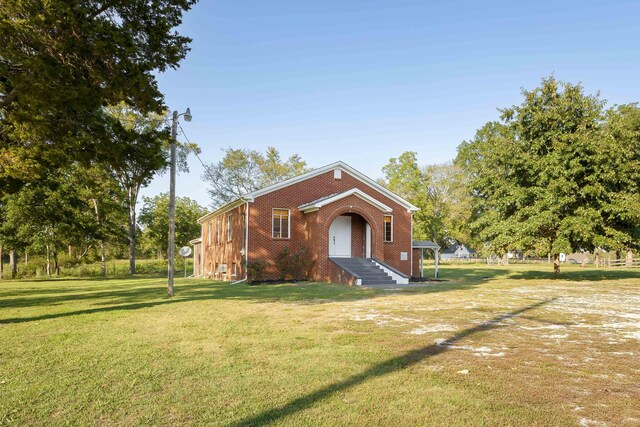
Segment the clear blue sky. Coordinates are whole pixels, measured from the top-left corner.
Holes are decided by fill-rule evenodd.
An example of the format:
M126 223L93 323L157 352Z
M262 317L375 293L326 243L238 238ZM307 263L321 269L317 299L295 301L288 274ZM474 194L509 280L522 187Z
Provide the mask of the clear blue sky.
M192 50L179 69L159 75L159 84L170 110L191 107L194 121L182 124L190 141L200 144L204 162L218 162L225 147L261 149L274 145L285 157L296 152L314 168L340 159L374 178L381 176L381 168L389 159L409 150L417 151L420 164L439 163L454 159L459 142L473 137L476 129L498 116L497 109L521 102L520 89L536 87L542 77L554 73L559 80L582 83L589 94L598 91L611 104L640 101L640 1L570 1L502 2L401 0L391 1L337 0L311 1L271 1L204 0L186 15L180 32L193 38ZM204 206L210 204L198 159L190 159L191 173L178 176L177 195L192 197ZM159 177L142 193L149 196L168 191L168 176Z

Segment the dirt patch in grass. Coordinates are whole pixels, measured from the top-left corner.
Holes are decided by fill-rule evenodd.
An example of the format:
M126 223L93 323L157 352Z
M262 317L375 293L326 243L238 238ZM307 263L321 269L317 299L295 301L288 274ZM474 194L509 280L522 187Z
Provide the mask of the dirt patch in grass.
M177 280L175 299L166 298L164 279L130 279L97 281L1 282L0 296L0 425L166 425L189 424L222 425L365 425L638 425L640 414L637 399L640 394L640 278L575 270L582 280L574 280L570 271L558 280L534 267L459 267L442 269L449 282L394 292L315 283L275 284L268 286L233 285L194 280Z

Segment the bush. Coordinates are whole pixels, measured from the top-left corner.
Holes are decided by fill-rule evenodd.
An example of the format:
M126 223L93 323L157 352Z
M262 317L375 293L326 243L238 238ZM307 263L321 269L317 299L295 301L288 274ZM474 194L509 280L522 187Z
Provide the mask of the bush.
M285 248L279 252L276 256L275 264L277 269L280 274L280 279L286 279L284 280L292 279L291 274L292 254L288 248Z
M248 262L247 267L247 277L249 282L259 281L264 279L265 272L267 265L266 261L261 258Z
M281 279L290 280L303 280L308 278L313 261L309 252L306 247L302 247L293 253L287 248L283 249L276 257L276 266L280 274Z
M306 247L302 247L294 253L293 253L290 265L292 278L296 280L304 280L309 278L310 273L313 263L310 253Z

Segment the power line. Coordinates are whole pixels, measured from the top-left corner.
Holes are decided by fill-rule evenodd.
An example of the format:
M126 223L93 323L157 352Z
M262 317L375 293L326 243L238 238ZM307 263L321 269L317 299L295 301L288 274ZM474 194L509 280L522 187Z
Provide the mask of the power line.
M182 135L186 140L190 145L191 143L186 133L179 122L178 121L178 126L180 129ZM201 159L196 151L194 151L194 153L197 158L200 162L204 169L206 170L209 168L208 167Z

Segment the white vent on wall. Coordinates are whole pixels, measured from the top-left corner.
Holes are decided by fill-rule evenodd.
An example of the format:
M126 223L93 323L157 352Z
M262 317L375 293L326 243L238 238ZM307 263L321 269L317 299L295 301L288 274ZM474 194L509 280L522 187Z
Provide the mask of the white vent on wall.
M225 264L219 264L218 269L219 273L226 273L227 271L227 265Z
M335 169L334 172L334 179L338 180L341 179L341 175L342 171L339 169Z
M403 261L409 260L408 259L408 253L406 252L400 252L400 260Z

